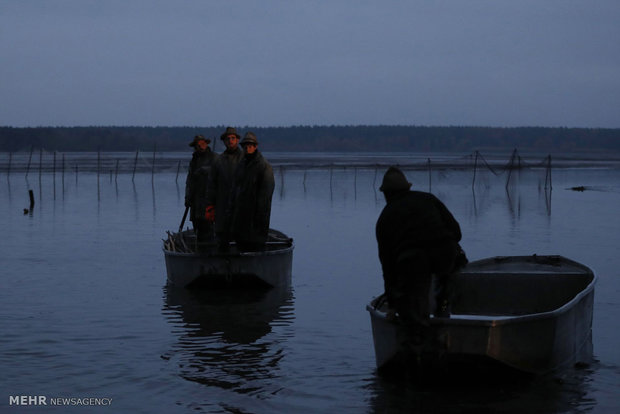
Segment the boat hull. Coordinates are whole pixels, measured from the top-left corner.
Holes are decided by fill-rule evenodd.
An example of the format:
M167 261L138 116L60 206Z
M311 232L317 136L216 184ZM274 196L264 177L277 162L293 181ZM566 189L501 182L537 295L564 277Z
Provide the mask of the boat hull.
M448 370L452 366L467 366L468 361L475 364L486 363L490 366L531 374L543 374L581 362L588 363L592 355L592 324L595 276L587 267L558 256L518 256L486 259L469 264L456 279L457 294L453 307L453 315L448 318L431 317L424 343L413 345L414 341L410 328L402 324L398 319L391 320L386 316L387 305L377 307L377 299L367 306L371 320L377 367L381 370L388 370L408 364L413 369L429 366Z
M173 251L165 247L163 250L165 259L168 285L183 287L232 288L262 286L266 287L285 286L290 285L292 269L292 260L294 247L292 239L268 242L264 249L259 251L240 251L234 244L225 252L219 251L215 245L189 252Z

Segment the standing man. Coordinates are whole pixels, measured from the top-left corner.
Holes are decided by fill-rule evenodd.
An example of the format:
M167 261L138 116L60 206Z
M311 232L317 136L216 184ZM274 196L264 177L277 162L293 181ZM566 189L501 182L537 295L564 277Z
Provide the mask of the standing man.
M460 226L448 209L438 198L429 193L410 190L411 185L399 168L390 167L385 174L380 189L383 193L387 203L380 215L376 224L376 236L383 273L385 290L388 302L398 313L401 320L411 325L421 336L423 328L429 325L429 300L432 274L436 274L440 283L447 283L449 276L456 272L455 260L460 249L458 243L461 238ZM437 309L434 316L440 312L448 309ZM438 305L447 306L446 302Z
M219 155L212 168L207 187L205 216L207 220L214 224L214 229L220 248L227 249L230 239L230 222L228 206L233 186L234 175L237 165L243 156L243 153L238 144L240 136L237 133L235 128L231 127L227 127L225 131L220 137L226 148L224 152Z
M245 154L236 168L234 186L230 207L232 214L232 236L241 250L254 251L262 249L267 240L270 221L271 204L275 183L273 171L271 166L257 148L258 142L254 133L248 132L240 143Z
M186 178L185 197L185 206L190 208L190 219L197 237L198 241L205 241L212 237L212 224L205 219L204 213L205 207L204 200L209 174L213 163L217 156L208 146L210 140L201 135L196 135L189 146L195 148L189 166L188 173Z

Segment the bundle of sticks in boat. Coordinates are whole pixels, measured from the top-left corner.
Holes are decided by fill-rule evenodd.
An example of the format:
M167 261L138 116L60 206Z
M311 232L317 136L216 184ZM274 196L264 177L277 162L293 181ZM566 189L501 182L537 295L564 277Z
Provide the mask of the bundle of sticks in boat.
M168 237L167 240L163 240L164 244L164 249L170 251L177 252L190 253L194 251L188 247L185 241L181 232L177 233L171 233L170 231L166 231Z

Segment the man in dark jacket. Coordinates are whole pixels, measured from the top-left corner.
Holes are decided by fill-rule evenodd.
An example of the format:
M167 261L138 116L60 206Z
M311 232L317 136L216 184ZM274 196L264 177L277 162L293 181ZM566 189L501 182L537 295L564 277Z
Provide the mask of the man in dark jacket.
M252 251L261 249L267 240L270 221L271 204L275 183L273 171L271 166L257 148L258 142L254 133L248 132L241 142L244 152L244 156L237 166L235 174L234 188L231 200L230 208L232 215L232 233L234 239L241 250Z
M243 152L238 145L240 136L237 133L235 128L231 127L227 127L225 131L220 137L227 149L219 155L212 168L207 187L205 216L209 221L214 222L214 228L220 247L224 249L227 248L230 240L230 221L228 207L233 186L234 175L237 165L243 156Z
M185 194L185 206L190 208L190 218L195 232L199 241L207 240L212 237L213 232L211 223L205 219L204 213L205 209L204 199L209 175L212 165L217 156L208 146L210 140L201 135L196 135L189 146L194 148L194 152L191 159L186 179Z
M430 312L429 300L432 274L436 274L440 282L447 283L447 279L455 270L455 259L459 248L458 243L461 238L460 226L448 209L438 198L428 192L410 191L411 184L398 168L390 167L385 174L380 189L384 194L387 203L380 215L376 225L376 236L383 273L386 296L391 308L395 309L403 321L419 326L427 326Z

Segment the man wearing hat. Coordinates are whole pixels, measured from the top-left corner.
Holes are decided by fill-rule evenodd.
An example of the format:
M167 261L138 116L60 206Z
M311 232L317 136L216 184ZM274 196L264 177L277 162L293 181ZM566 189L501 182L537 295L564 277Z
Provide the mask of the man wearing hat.
M271 204L275 183L273 169L257 148L258 144L257 138L253 132L247 132L241 142L243 148L244 156L237 166L235 174L234 187L230 207L232 220L231 229L233 238L241 250L252 251L260 250L267 240L270 221Z
M230 239L230 220L228 208L229 203L233 186L234 175L237 165L243 156L243 153L238 144L240 136L237 133L235 127L227 127L225 131L219 138L224 142L226 148L224 152L219 155L212 168L207 187L205 218L214 224L215 233L221 248L227 249Z
M396 310L403 321L410 324L421 332L428 324L430 309L429 299L432 275L436 274L441 285L448 283L449 276L456 272L455 260L460 249L458 243L461 239L461 232L459 224L444 204L431 193L410 190L411 185L401 170L395 167L390 167L385 174L380 189L384 194L386 205L380 215L376 224L376 236L378 244L379 256L383 272L385 291L390 307ZM443 297L438 298L438 308L434 312L435 316L448 316L447 292ZM445 285L442 290L446 293Z
M212 237L212 224L205 219L204 214L205 205L204 202L209 174L213 163L217 156L208 146L211 140L197 134L189 145L195 149L191 159L186 180L185 195L185 206L190 208L190 220L192 221L193 227L199 241L207 240Z

